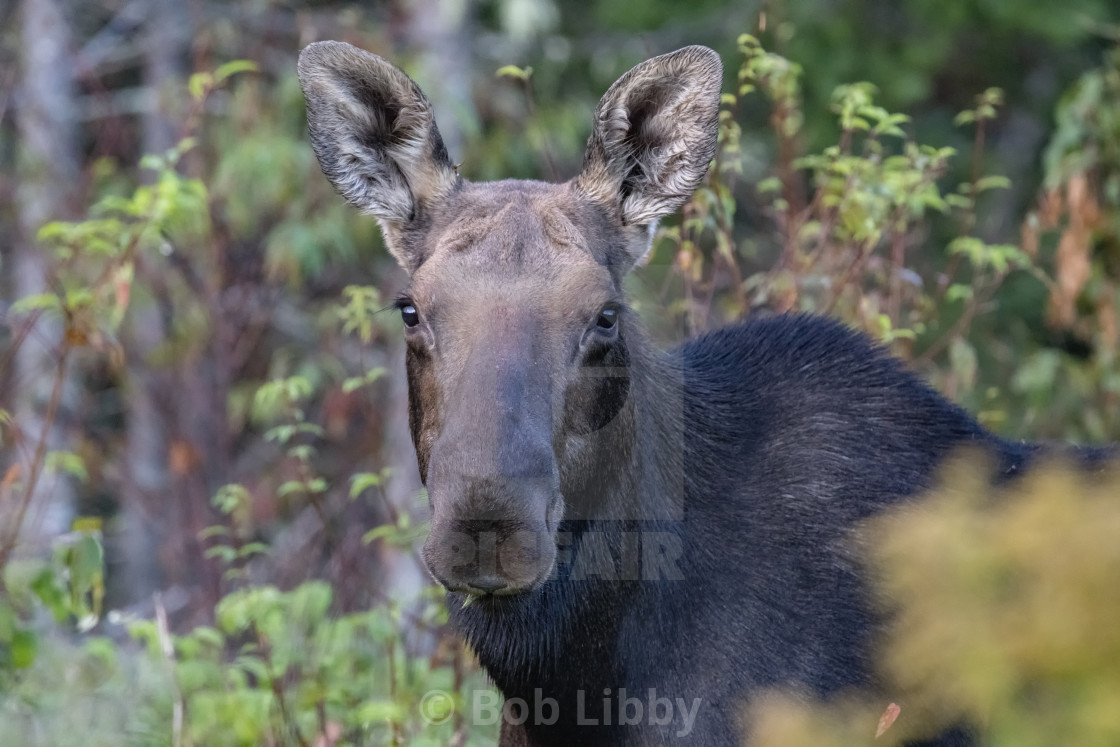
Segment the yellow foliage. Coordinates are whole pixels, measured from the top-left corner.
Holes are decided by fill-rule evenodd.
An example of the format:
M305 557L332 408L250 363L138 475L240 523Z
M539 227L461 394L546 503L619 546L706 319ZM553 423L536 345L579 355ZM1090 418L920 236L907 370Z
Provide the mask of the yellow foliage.
M950 460L937 489L922 499L872 520L860 533L879 598L891 617L881 643L879 664L886 690L824 705L786 696L769 697L752 707L752 745L813 745L894 744L906 737L967 721L983 733L980 743L997 747L1047 747L1061 744L1120 745L1120 471L1109 469L1090 472L1056 459L1041 464L995 488L991 484L992 466L974 453ZM878 717L892 700L902 706L896 723L879 741L874 738Z

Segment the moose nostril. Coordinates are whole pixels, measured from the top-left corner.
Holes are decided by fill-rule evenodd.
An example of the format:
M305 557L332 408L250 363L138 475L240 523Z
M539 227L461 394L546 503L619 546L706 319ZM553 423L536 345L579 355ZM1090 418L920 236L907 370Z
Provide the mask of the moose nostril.
M486 594L494 593L507 587L508 583L500 578L489 576L473 580L468 584L471 588Z

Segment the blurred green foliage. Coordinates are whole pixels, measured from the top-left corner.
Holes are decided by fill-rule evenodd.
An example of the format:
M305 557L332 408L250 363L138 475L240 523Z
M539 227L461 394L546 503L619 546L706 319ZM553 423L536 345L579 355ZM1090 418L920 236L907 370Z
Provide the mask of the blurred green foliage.
M447 622L441 594L426 586L417 599L388 598L368 610L340 615L329 584L310 580L285 592L253 576L253 561L272 549L256 535L252 494L243 484L228 484L217 490L211 503L223 522L200 531L206 559L221 565L225 592L211 612L214 622L174 635L159 595L150 620L115 611L103 624L104 562L99 520L79 519L72 534L57 539L49 560L9 558L18 538L18 522L3 532L0 600L0 744L53 745L70 743L77 733L89 745L245 745L379 744L446 745L453 737L468 745L493 743L493 725L473 726L460 719L424 720L420 704L425 693L439 689L459 703L468 691L490 687L457 642L424 656L413 655L405 637L435 637ZM316 195L291 179L276 179L275 169L318 170L297 120L283 136L262 125L249 140L232 143L216 165L211 191L201 179L184 176L184 161L203 145L189 137L163 155L146 157L141 165L155 176L128 194L111 181L83 221L47 224L38 238L51 257L54 290L13 303L14 315L53 314L63 323L63 346L123 359L120 331L131 304L151 291L133 270L137 263L162 264L179 252L205 252L216 231L230 231L245 241L264 225L275 225L267 241L270 271L295 284L333 259L323 242L343 252L357 250L347 222L330 210L310 218ZM277 503L312 505L330 535L335 522L323 504L329 480L318 472L316 442L326 437L323 427L308 420L306 407L317 386L306 376L294 375L267 380L255 388L248 411L251 424L265 428L262 438L283 448L295 475L276 486ZM370 344L380 308L375 287L348 286L329 316L342 331ZM393 511L390 522L366 532L366 538L410 551L426 528ZM253 64L231 63L190 78L190 94L199 108L230 75L254 70ZM65 471L88 480L84 461L76 454L39 448L31 468L34 475ZM350 499L378 494L386 472L353 474ZM0 484L0 499L27 501L31 490L15 467ZM377 366L341 380L344 394L373 383L385 372ZM181 292L184 313L199 300ZM98 626L114 636L80 636ZM45 625L44 612L58 625Z
M1120 119L1120 47L1106 53L1102 64L1085 72L1062 99L1056 111L1054 132L1044 154L1045 180L1040 206L1024 219L1023 246L1044 256L1053 266L1049 302L1040 306L1054 335L1064 342L1065 351L1011 339L1024 361L1010 384L1019 401L1010 407L1035 430L1050 437L1072 437L1091 442L1114 438L1120 423L1120 327Z
M1102 747L1120 742L1120 630L1115 623L1120 611L1115 579L1120 573L1120 502L1120 472L1091 472L1055 457L995 489L990 483L991 465L975 454L961 454L944 467L940 486L923 500L874 519L864 528L860 543L878 580L882 603L893 617L883 636L882 685L875 694L851 694L829 705L776 695L751 709L757 745L872 745L879 717L891 702L900 707L896 721L876 743L897 744L956 723L977 727L980 745L1026 747L1071 744Z

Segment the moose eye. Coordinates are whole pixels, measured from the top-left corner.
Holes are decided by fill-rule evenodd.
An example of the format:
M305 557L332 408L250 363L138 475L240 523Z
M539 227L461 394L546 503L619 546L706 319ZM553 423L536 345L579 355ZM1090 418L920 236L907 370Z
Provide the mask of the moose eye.
M402 320L407 327L416 327L419 323L419 315L415 306L409 304L401 307L400 309Z
M595 324L599 329L606 330L610 330L615 327L617 320L617 310L612 308L608 308L601 310Z

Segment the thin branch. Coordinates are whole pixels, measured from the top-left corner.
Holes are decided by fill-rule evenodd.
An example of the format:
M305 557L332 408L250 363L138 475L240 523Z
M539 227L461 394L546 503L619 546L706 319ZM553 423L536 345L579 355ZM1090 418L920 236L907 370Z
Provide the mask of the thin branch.
M31 504L46 458L49 435L59 407L65 382L67 366L71 345L65 338L65 333L47 410L43 420L42 427L23 495L17 508L15 519L11 523L6 537L0 545L0 569L5 567L17 543L27 511Z
M537 116L532 85L529 75L521 78L527 105L527 113L530 123L536 126L540 134L542 151L548 169L550 181L559 181L559 175L552 155L550 143L545 128L541 127Z
M293 719L289 711L284 694L282 678L270 676L270 687L279 709L283 726L293 734L301 747L309 747L300 730L298 724ZM270 669L272 665L271 656L271 646L267 639L258 630L257 641L263 655L267 661Z
M964 334L970 326L979 308L989 301L1003 278L998 276L982 298L975 296L965 308L961 315L950 329L933 343L920 355L914 359L915 365L925 365L930 363L951 344L952 340Z
M184 716L184 707L181 688L178 679L176 660L173 643L170 634L166 610L162 602L161 594L157 592L153 596L157 631L161 652L169 667L171 676L173 695L173 718L172 725L173 747L181 747Z

